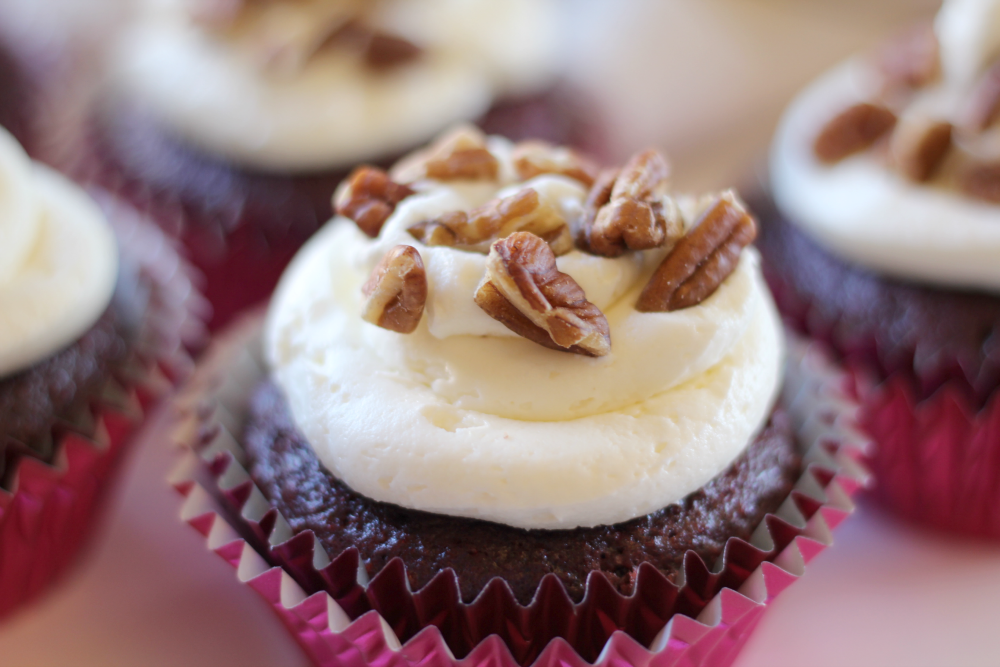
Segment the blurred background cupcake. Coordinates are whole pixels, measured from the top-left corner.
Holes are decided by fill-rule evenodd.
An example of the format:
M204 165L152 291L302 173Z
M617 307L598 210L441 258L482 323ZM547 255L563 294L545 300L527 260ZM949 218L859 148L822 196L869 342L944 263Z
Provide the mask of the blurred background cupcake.
M302 0L151 0L138 5L106 57L102 88L95 97L88 141L92 159L80 171L152 212L167 230L180 236L207 278L206 293L216 309L212 327L223 325L238 310L266 296L293 252L331 213L330 197L349 164L384 161L423 143L455 120L479 120L485 128L519 138L528 136L597 147L599 127L588 121L589 108L573 104L572 95L557 85L562 63L559 14L555 2L481 0L458 2L451 0L318 1Z
M865 424L879 445L872 461L879 483L877 495L908 518L945 529L1000 537L1000 447L995 426L1000 422L1000 184L1000 4L994 0L948 0L934 22L907 29L868 57L858 57L833 69L809 87L790 107L778 132L772 152L771 183L777 209L766 223L763 245L781 306L798 328L828 342L858 369L866 400Z
M97 512L134 431L142 423L144 410L172 383L190 371L189 347L198 343L203 331L196 315L199 297L192 289L186 269L157 228L107 197L103 208L55 172L31 161L12 137L0 129L0 320L0 617L39 594L77 558L80 546L93 533Z

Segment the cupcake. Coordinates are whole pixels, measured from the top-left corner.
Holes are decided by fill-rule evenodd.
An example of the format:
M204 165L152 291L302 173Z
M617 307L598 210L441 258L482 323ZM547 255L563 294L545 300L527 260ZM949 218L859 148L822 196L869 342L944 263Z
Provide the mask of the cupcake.
M556 7L552 1L506 0L386 0L377 2L354 0L148 0L109 58L107 89L96 106L92 149L96 163L86 166L101 175L102 181L155 211L167 228L179 234L208 279L206 293L215 307L214 328L270 293L284 266L306 238L331 216L330 196L350 167L361 162L381 163L421 145L454 122L480 120L484 127L516 136L586 144L596 136L566 92L555 87L558 64Z
M1000 1L948 0L932 25L920 25L893 39L874 56L854 58L821 77L791 105L778 131L771 157L771 185L775 206L764 218L761 244L780 306L796 329L829 343L854 369L865 398L864 424L878 445L871 460L878 482L877 496L905 517L944 529L1000 538L1000 484L997 389L1000 384L1000 297L1000 55Z
M336 194L337 216L306 244L285 273L267 312L226 335L181 404L189 423L182 438L194 454L172 480L189 497L183 515L270 600L318 664L376 664L401 643L405 661L452 664L457 657L517 664L592 661L602 654L634 664L675 652L696 664L729 664L768 599L789 581L772 562L801 563L798 537L824 534L849 507L840 485L852 490L863 476L832 482L853 444L830 435L829 450L807 447L799 418L811 405L797 382L790 403L780 400L785 341L753 247L755 221L732 190L699 198L673 194L666 160L654 150L640 152L621 168L599 170L568 148L508 140L467 127L454 130L386 171L358 168ZM820 475L806 465L816 455L832 467ZM821 431L843 424L834 408Z
M201 329L195 314L198 300L182 265L157 228L106 197L102 207L54 171L32 162L9 134L0 130L0 240L0 517L0 617L40 593L77 558L80 547L93 531L98 509L133 433L142 422L143 411L170 383L190 371L186 345L196 343Z

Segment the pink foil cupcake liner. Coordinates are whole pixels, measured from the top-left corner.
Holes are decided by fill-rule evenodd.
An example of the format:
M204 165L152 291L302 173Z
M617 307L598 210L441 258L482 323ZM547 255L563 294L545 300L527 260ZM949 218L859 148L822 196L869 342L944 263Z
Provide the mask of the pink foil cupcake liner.
M139 267L139 279L150 288L149 310L132 354L72 424L60 424L52 434L56 454L51 465L26 455L17 459L8 490L0 489L0 617L5 616L43 592L78 559L82 547L93 533L115 473L144 415L174 384L189 375L193 368L190 352L204 343L204 302L192 284L188 269L161 232L132 210L101 193L94 193L115 227L122 254Z
M861 461L868 444L855 424L858 408L849 380L817 347L793 340L783 402L794 420L804 449L804 473L777 513L767 516L748 541L731 538L720 563L707 564L691 552L686 558L682 582L674 584L650 564L639 568L634 594L625 598L597 573L591 573L583 601L575 605L556 577L544 579L530 605L521 606L503 580L492 580L471 604L460 601L457 573L447 569L418 591L410 590L402 561L393 561L369 581L354 550L328 556L308 531L293 535L286 521L271 507L244 469L245 455L238 441L251 389L265 374L258 350L260 315L245 319L218 341L175 405L181 461L169 480L184 497L181 518L205 536L207 547L233 566L239 580L263 596L316 665L441 665L662 665L730 665L773 598L803 574L809 561L831 544L831 532L853 509L850 497L869 480Z
M767 276L780 308L791 326L836 350L844 360L854 392L862 405L857 422L874 442L864 461L876 480L872 494L879 502L909 521L949 532L1000 540L1000 388L994 389L985 402L974 400L978 392L968 373L977 371L966 367L957 359L939 358L918 374L911 359L899 362L889 371L871 366L872 351L881 359L877 340L840 340L836 323L819 318L803 299L775 276ZM938 387L927 396L926 387Z

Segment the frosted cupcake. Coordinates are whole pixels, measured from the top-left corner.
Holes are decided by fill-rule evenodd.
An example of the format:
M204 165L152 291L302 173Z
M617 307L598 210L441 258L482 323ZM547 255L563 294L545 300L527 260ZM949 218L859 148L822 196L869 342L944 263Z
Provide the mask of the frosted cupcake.
M110 96L102 101L97 132L100 167L112 181L122 180L136 198L153 197L168 223L178 228L197 263L208 275L207 293L216 307L215 326L243 307L268 294L293 252L330 214L330 197L348 168L360 162L384 161L419 146L456 121L480 120L493 131L573 143L593 137L568 99L553 87L558 68L557 17L553 2L482 0L473 1L355 0L150 0L112 55L109 71Z
M242 534L266 537L254 547L307 588L336 602L337 634L307 649L321 664L346 634L368 632L374 610L412 656L425 655L411 643L443 641L453 657L497 648L528 664L549 646L591 659L638 644L658 652L670 641L667 620L698 615L725 586L740 587L763 562L776 558L802 533L771 514L787 510L805 468L793 421L778 403L784 354L783 332L752 248L755 222L733 191L693 199L672 193L667 163L656 151L642 151L621 168L599 171L568 149L491 137L461 127L385 172L366 166L355 171L336 194L338 216L309 241L284 274L263 327L264 362L259 368L234 361L246 350L246 333L223 345L204 372L222 376L222 433L203 452L220 484L207 487ZM732 658L753 623L741 614L729 641L705 652L707 662ZM193 504L202 496L185 477L174 479ZM184 515L215 536L198 508ZM312 628L323 624L304 609L292 612ZM632 637L607 649L616 630ZM306 629L288 621L304 644ZM233 455L215 459L227 442Z
M107 199L104 209L54 171L32 162L8 133L0 131L0 414L0 616L5 615L46 588L78 555L79 547L92 531L98 506L134 430L142 423L143 410L173 381L190 369L185 344L194 343L201 327L189 308L196 298L184 268L157 228Z
M932 26L921 26L892 41L876 57L852 59L823 76L791 105L779 130L772 152L771 179L777 211L766 217L761 247L773 270L778 303L799 328L827 341L861 372L862 388L873 382L866 404L865 424L879 444L872 461L879 481L879 496L905 516L940 527L1000 537L997 467L991 463L1000 453L994 431L1000 370L996 334L1000 321L1000 100L1000 3L983 0L949 0Z

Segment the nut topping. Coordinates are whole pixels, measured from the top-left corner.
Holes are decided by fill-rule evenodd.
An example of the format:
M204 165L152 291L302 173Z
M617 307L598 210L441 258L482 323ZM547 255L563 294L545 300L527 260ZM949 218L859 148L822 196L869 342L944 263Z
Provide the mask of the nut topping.
M992 126L1000 116L1000 60L990 67L977 83L973 92L971 102L965 113L965 125L975 131L984 131Z
M953 126L948 122L922 117L904 117L899 123L893 133L890 148L893 163L905 177L917 182L926 182L934 176L951 147L951 143Z
M419 324L427 298L427 280L424 266L418 251L411 246L399 245L388 252L374 269L369 279L361 289L366 298L362 312L362 319L383 328L405 334L412 333Z
M891 39L876 55L876 65L884 80L886 89L912 88L920 88L938 78L941 72L939 45L932 22L923 22L903 31Z
M527 141L517 144L511 156L514 167L520 179L525 181L543 174L557 174L572 178L582 183L588 188L592 186L598 175L599 171L595 164L571 149L563 147L557 147L542 141Z
M336 213L354 220L362 231L371 238L375 238L399 202L415 193L410 187L393 182L385 172L375 167L361 166L356 169L338 189L334 196L334 209Z
M669 167L666 160L656 150L648 150L635 155L618 174L603 172L592 189L587 201L583 235L589 250L596 254L611 257L619 256L627 250L644 250L657 247L680 236L683 231L683 221L673 201L666 195L669 184Z
M525 188L507 197L495 199L469 212L461 211L450 212L433 220L422 222L408 229L414 237L426 245L445 245L484 253L489 251L492 241L505 237L516 231L530 232L548 241L556 254L563 254L572 249L572 240L566 220L554 206L541 200L537 191L531 188Z
M499 162L487 148L485 135L473 126L461 126L447 133L433 143L428 149L414 153L400 161L389 171L396 182L411 183L426 178L443 181L460 180L496 180L499 173Z
M558 271L554 252L542 238L527 232L517 232L493 243L488 257L486 274L475 295L476 303L488 314L519 335L548 348L589 356L605 356L611 352L610 329L605 316L595 305L586 300L586 294L571 276Z
M375 31L370 33L364 53L365 62L370 67L377 70L385 70L414 60L421 56L423 51L420 47L400 36L380 31Z
M992 163L974 163L962 171L959 178L961 189L967 194L982 200L1000 204L1000 162Z
M702 214L694 229L680 240L659 266L642 292L636 307L640 312L668 312L695 306L711 296L737 266L742 249L756 238L756 223L731 191L727 191L709 208Z
M867 103L859 103L845 110L828 123L817 138L814 145L814 151L819 160L825 163L833 164L870 147L896 125L896 115L889 109L883 105Z

